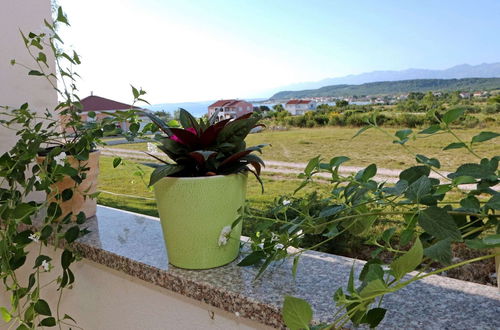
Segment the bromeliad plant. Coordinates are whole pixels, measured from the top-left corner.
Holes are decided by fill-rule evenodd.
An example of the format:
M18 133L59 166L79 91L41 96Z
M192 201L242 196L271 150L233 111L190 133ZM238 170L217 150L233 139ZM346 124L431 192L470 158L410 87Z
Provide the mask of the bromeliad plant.
M156 116L148 113L152 121L165 135L157 134L155 138L159 143L158 148L166 154L169 159L165 160L151 153L147 153L162 163L151 173L150 187L163 177L198 177L220 175L225 175L249 171L253 173L262 185L260 177L261 167L265 165L261 158L251 152L260 152L265 145L259 145L247 148L244 140L251 130L259 125L260 115L250 113L234 119L227 119L217 122L217 111L206 121L203 117L198 120L185 110L180 109L180 123L182 127L172 127ZM249 165L253 166L252 170Z
M382 321L386 313L382 303L385 295L395 292L420 279L471 263L494 257L498 252L488 250L500 247L500 194L495 187L500 183L499 156L488 158L480 156L475 149L478 144L497 138L500 134L486 131L478 134L469 141L461 140L449 126L464 113L458 108L436 117L436 124L417 133L408 129L397 131L394 137L377 126L375 118L356 135L368 129L380 130L414 156L417 164L402 171L396 184L392 185L375 180L377 166L372 164L356 173L348 176L341 175L338 168L349 159L345 157L334 157L328 162L322 162L319 156L310 160L301 176L304 180L297 191L309 184L317 173L327 173L331 176L332 192L327 196L318 199L316 195L301 198L282 196L267 210L246 210L246 218L258 221L259 232L252 236L252 252L239 263L243 266L256 265L260 267L259 276L274 261L293 257L293 274L297 269L300 255L308 249L317 249L326 244L349 236L360 238L373 247L371 257L363 267L356 282L354 266L347 282L347 288L338 288L333 297L338 308L332 323L323 328L343 328L349 321L356 326L362 323L374 328ZM445 147L445 150L465 150L477 158L477 162L463 164L451 173L442 172L439 160L414 152L407 142L418 138L435 136L441 134L450 134L458 140ZM312 318L312 311L307 302L295 297L286 297L283 310L284 321L290 329L308 328ZM453 263L453 245L457 243L464 243L471 249L486 249L481 257ZM388 229L382 231L374 230L378 225Z

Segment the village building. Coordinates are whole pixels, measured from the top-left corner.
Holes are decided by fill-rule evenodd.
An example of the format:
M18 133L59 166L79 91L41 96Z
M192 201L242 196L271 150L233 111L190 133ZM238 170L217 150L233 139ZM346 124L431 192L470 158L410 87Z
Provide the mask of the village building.
M253 105L247 101L234 99L229 99L227 100L219 100L209 106L208 107L208 113L209 119L217 110L219 111L217 115L219 121L226 119L236 118L251 112L253 111Z
M150 110L144 109L124 103L94 95L91 92L91 95L82 99L81 98L82 110L80 116L82 120L87 122L98 121L110 116L110 114L119 111L127 111L132 109L136 110L140 110L144 112L150 112ZM140 125L141 130L147 123L151 122L147 115L138 113L141 120ZM125 121L119 124L119 128L123 131L128 131L130 124ZM94 112L95 116L90 118L89 112Z
M315 110L317 106L316 102L312 100L308 100L294 99L295 100L290 100L286 103L285 104L284 108L292 115L303 115L305 112Z

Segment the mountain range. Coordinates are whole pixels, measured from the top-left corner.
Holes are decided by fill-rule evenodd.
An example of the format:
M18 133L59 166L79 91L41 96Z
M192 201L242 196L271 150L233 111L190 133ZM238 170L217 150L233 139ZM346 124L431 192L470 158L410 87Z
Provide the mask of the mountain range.
M278 90L286 90L288 91L320 88L326 86L345 84L361 84L373 82L392 81L419 79L449 79L472 78L489 78L500 77L500 62L494 63L485 63L477 65L462 64L444 70L414 69L413 68L399 71L392 70L386 71L376 71L365 73L334 78L329 78L314 82L308 82L296 83L282 87Z
M414 92L443 91L467 91L469 92L487 90L500 89L500 78L463 78L461 79L418 79L391 81L373 82L356 85L343 84L326 86L316 89L312 89L297 91L283 91L275 94L269 99L274 100L282 100L298 98L317 97L338 97L376 95L390 95Z

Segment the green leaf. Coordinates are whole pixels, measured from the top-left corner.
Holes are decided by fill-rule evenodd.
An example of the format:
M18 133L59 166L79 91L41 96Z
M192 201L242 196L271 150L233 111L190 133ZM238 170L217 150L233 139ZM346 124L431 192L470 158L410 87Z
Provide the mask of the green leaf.
M64 250L62 254L61 255L61 265L64 270L69 268L70 264L74 261L74 257L72 252L68 250Z
M12 317L8 310L4 307L0 307L0 312L2 316L2 319L6 322L4 323L9 323L11 321Z
M179 172L183 170L185 166L178 165L168 164L157 167L151 174L150 179L149 186L153 186L156 182L163 178Z
M466 246L472 249L486 249L491 247L489 246L482 241L482 239L468 239L470 240L465 240L465 244L468 245Z
M28 73L28 75L39 76L44 76L44 73L41 72L36 70L30 70Z
M485 205L490 208L496 210L500 210L500 194L495 194L489 199Z
M113 168L115 168L121 164L122 160L122 158L120 157L115 157L113 160Z
M500 134L498 133L486 131L482 131L484 132L481 132L477 135L472 138L471 143L478 143L490 140L499 136L500 136Z
M69 188L64 190L63 191L61 194L63 202L64 201L69 201L73 196L73 192L72 188Z
M408 273L412 271L422 262L423 254L423 247L421 241L417 238L412 248L403 255L398 258L391 263L390 267L393 274L396 280L399 280Z
M419 132L418 134L433 134L437 132L441 129L439 124L435 124Z
M300 255L296 255L293 260L292 273L293 278L296 278L296 276L298 268L299 261Z
M453 178L452 183L455 185L467 184L471 184L476 183L476 179L474 177L470 176L460 176Z
M424 196L428 194L431 190L431 183L430 179L426 176L421 176L421 177L410 185L406 191L405 196L409 199L413 201L419 203L423 196Z
M406 139L414 132L410 129L404 129L396 132L395 135L401 141Z
M383 308L374 308L370 310L369 310L365 316L363 318L361 323L368 324L370 328L376 328L384 318L387 310Z
M376 164L370 164L369 166L364 169L360 171L356 174L355 179L362 182L366 182L370 179L375 176L377 172L377 168Z
M460 200L460 205L467 210L475 212L479 210L481 206L479 200L474 196L467 196L467 197Z
M483 243L484 243L490 247L496 247L500 246L500 234L495 234L485 237L482 239Z
M266 258L266 256L264 252L262 251L254 251L243 259L236 265L241 266L249 266L254 265L258 263L262 260Z
M359 130L357 132L351 139L353 139L360 135L364 132L372 127L373 126L365 126L363 127Z
M313 157L315 158L310 159L305 169L304 168L304 173L308 176L310 176L315 169L319 166L320 158L320 156Z
M378 295L383 294L387 292L387 288L384 282L380 279L376 279L371 281L359 292L359 295L363 298L369 297L373 295ZM411 269L412 270L415 268Z
M52 314L50 308L48 304L45 300L39 299L35 304L34 308L37 313L42 315L51 316Z
M464 114L465 109L461 107L459 108L455 108L448 111L443 115L442 120L444 123L449 124L456 120Z
M16 207L12 213L13 218L16 219L22 219L30 215L34 212L36 211L36 207L31 204L27 203L21 203L16 206Z
M462 239L461 234L453 218L445 209L435 206L431 206L424 210L420 212L418 217L418 221L421 227L429 234L441 240L450 238L453 241L461 241Z
M292 330L308 329L310 324L312 320L313 312L311 307L308 302L302 299L289 296L285 296L282 313L284 322L286 326Z
M430 171L429 167L425 166L414 166L402 171L399 176L400 181L401 180L405 180L410 184L417 180L422 176L429 176L430 172Z
M466 144L462 142L456 142L452 143L443 148L443 150L457 149L461 148L465 148L466 146Z
M452 253L451 246L452 240L450 238L441 240L427 248L424 249L424 255L432 259L445 265L451 264L452 258Z
M74 226L70 228L69 228L64 235L64 237L68 243L72 243L73 242L78 238L80 233L80 229L79 226Z
M440 163L438 159L434 158L429 158L423 155L419 154L417 154L416 157L416 161L423 164L437 168L440 168Z
M69 25L68 21L65 15L61 6L58 7L58 12L56 20L67 25Z
M49 317L42 320L39 325L44 326L51 327L56 325L56 321L54 317Z

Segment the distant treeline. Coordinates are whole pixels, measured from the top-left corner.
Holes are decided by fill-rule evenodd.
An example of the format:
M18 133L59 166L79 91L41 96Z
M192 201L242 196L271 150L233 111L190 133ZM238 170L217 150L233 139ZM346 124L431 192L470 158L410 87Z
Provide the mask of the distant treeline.
M420 79L396 81L391 81L367 83L359 85L338 85L326 86L318 89L297 91L283 91L275 94L270 98L273 100L314 97L341 97L387 95L393 95L413 92L444 91L469 91L467 92L487 90L500 89L500 78L464 78L462 79Z
M269 126L313 127L334 126L364 126L376 113L377 124L387 126L408 127L412 128L437 123L436 117L451 109L461 108L465 114L453 124L464 127L471 128L481 125L498 125L498 115L500 111L500 95L495 96L481 102L474 103L469 100L456 99L453 94L436 97L431 93L425 95L413 94L405 101L395 106L350 105L334 106L324 104L319 106L317 110L307 112L303 115L293 116L280 105L274 106L272 111L264 111ZM481 120L475 114L482 114Z

